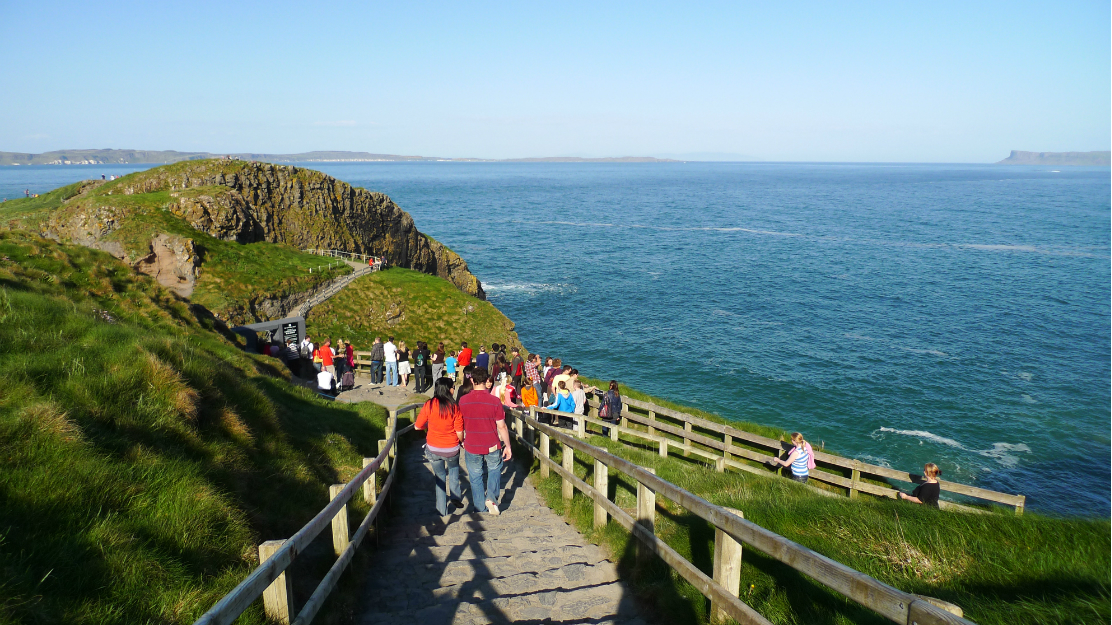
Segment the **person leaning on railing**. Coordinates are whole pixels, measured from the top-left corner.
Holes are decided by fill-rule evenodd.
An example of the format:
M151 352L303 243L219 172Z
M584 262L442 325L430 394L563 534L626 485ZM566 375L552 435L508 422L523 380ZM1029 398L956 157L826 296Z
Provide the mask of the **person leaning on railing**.
M940 485L937 479L941 472L938 466L933 463L927 463L924 467L924 475L925 481L917 486L910 495L897 491L899 499L910 501L917 504L923 504L939 508Z
M804 484L808 481L810 469L815 468L813 451L810 445L798 431L791 435L791 440L794 446L787 458L782 460L776 457L771 457L770 464L791 467L792 474L791 479Z

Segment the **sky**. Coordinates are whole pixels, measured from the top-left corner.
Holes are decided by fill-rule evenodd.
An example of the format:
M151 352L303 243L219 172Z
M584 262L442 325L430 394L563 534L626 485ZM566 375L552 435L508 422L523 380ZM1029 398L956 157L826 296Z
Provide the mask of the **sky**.
M676 3L632 2L491 3L361 2L69 2L0 0L0 151L34 152L82 148L281 153L330 150L450 157L637 156L738 160L869 162L995 162L1012 151L1108 151L1112 142L1112 57L1109 2L854 2Z

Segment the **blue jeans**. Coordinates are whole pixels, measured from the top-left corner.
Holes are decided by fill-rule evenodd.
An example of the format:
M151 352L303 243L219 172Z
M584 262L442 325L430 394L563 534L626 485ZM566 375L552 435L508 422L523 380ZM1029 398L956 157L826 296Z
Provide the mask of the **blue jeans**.
M385 363L386 365L386 384L393 386L397 385L399 381L398 374L398 367L396 361L391 362L389 361Z
M381 384L383 377L383 361L371 361L371 375L373 384Z
M449 458L437 455L425 450L425 457L431 465L435 477L436 487L436 509L441 516L448 515L445 482L446 477L453 501L460 501L462 497L460 492L459 473L459 454Z
M486 512L486 500L497 503L499 493L503 461L501 450L485 454L473 454L465 451L465 459L470 485L470 496L474 507L477 512ZM486 471L485 481L483 475L484 467Z

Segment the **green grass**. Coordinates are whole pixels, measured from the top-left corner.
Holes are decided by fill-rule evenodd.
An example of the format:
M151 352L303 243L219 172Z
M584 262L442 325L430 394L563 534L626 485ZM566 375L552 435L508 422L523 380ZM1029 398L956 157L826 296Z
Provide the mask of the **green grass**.
M37 224L66 201L79 193L85 182L77 182L40 195L36 198L23 198L11 199L0 203L0 223L16 222L16 224L25 223L32 225Z
M890 500L823 497L792 481L739 473L717 473L696 462L675 457L661 458L654 451L642 450L595 435L588 442L646 467L655 468L659 476L716 504L741 510L748 520L904 591L941 598L961 606L970 620L986 624L1107 623L1109 619L1110 526L1107 520L1052 518L1029 513L1019 518L1004 510L985 515L950 513ZM671 623L706 623L707 606L701 594L659 560L638 568L633 559L634 545L628 533L613 521L600 531L592 528L592 503L579 492L569 504L561 498L559 477L542 480L535 472L532 479L548 503L593 541L605 546L617 559L624 578L630 581L638 595ZM744 547L741 598L773 623L884 623L888 621L754 549ZM658 495L657 535L705 572L711 574L714 527ZM611 498L629 512L635 510L635 483L622 474L610 472ZM590 483L593 467L577 456L576 473Z
M0 623L190 623L257 566L257 543L290 536L326 504L328 485L348 480L361 468L361 457L376 455L385 419L385 411L367 403L355 406L325 402L309 391L292 385L276 361L243 353L232 342L199 322L181 301L103 252L53 243L21 232L0 232L0 477ZM331 559L330 535L298 561L293 574L298 601L302 603ZM257 602L240 622L265 622Z
M491 304L462 293L447 280L404 268L392 268L358 278L341 293L313 309L306 320L308 333L315 338L331 337L334 343L341 338L353 342L357 350L369 350L374 338L394 336L396 341L405 341L410 348L419 340L426 341L433 350L439 342L444 341L446 351L459 350L461 341L467 341L473 348L494 343L521 345L511 321Z

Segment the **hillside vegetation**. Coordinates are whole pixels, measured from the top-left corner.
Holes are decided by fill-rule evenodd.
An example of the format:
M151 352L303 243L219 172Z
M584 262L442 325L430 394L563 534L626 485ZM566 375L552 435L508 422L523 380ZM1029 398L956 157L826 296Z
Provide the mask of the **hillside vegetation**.
M325 402L312 393L288 383L288 374L273 360L244 353L159 285L104 252L60 244L17 231L0 232L0 478L0 623L190 623L257 566L257 543L290 536L328 501L327 486L350 479L361 467L361 457L375 455L386 417L381 408ZM293 579L307 585L330 554L329 536L324 536L323 561L308 554ZM264 623L257 604L239 622ZM308 597L305 587L295 588L301 603Z
M307 318L307 332L314 338L344 339L353 342L357 350L369 350L374 338L394 336L396 341L405 341L411 348L419 339L428 342L432 350L443 340L446 351L459 350L461 341L467 341L475 348L493 343L520 345L513 323L489 302L478 300L461 292L444 279L402 268L393 268L359 277L339 294L311 310Z
M657 472L659 476L719 505L741 510L748 520L904 591L935 597L960 605L969 619L980 624L1107 623L1112 615L1109 602L1110 526L1108 520L1055 518L1029 513L1017 518L1009 509L998 508L988 515L948 512L888 499L825 497L787 479L732 472L718 473L697 460L674 456L664 459L632 438L619 442L593 435L588 442ZM883 619L773 559L746 546L743 559L741 598L774 623L888 623ZM670 623L706 623L707 607L701 594L662 563L634 571L634 540L615 522L598 532L592 528L592 503L578 492L570 505L562 500L559 476L541 480L534 472L533 479L551 507L563 513L582 533L611 550L643 599L655 605ZM709 575L712 571L714 527L659 496L656 534ZM614 500L629 512L636 508L636 483L613 471L609 477ZM576 473L591 484L594 466L577 456ZM660 405L670 403L625 389L632 396ZM776 430L738 425L775 438ZM559 445L553 445L554 457L559 461Z

